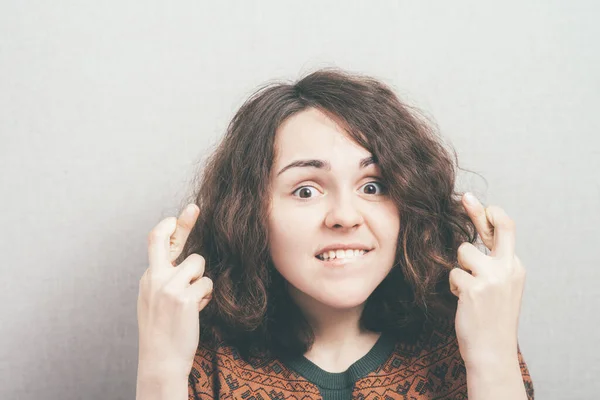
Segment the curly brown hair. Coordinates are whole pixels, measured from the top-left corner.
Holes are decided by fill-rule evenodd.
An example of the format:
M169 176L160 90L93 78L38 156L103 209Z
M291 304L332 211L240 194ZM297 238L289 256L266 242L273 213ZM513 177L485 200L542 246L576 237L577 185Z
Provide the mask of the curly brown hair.
M258 89L239 109L228 126L227 132L194 180L192 199L200 208L200 214L177 264L194 252L206 259L205 274L214 281L213 299L201 313L201 344L209 345L224 341L236 348L244 359L294 356L305 353L314 340L313 332L285 288L285 280L274 267L269 252L267 224L270 194L270 174L274 158L274 140L277 129L287 118L311 106L341 121L351 139L372 153L381 170L384 184L399 211L401 219L395 262L389 274L367 299L360 323L363 328L377 332L387 331L401 336L406 341L415 340L425 319L454 318L457 300L450 291L448 278L450 270L457 265L457 248L463 242L475 243L478 236L474 225L461 204L462 193L455 192L457 158L454 150L451 154L429 122L414 108L400 101L389 86L371 77L330 68L315 71L293 83L271 82Z

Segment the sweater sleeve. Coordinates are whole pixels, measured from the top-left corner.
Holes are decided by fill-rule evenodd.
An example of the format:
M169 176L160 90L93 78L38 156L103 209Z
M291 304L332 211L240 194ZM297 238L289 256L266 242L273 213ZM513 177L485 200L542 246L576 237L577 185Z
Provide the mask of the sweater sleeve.
M528 400L534 400L534 389L532 380L529 371L528 367L524 359L519 346L518 347L518 358L520 366L522 376L525 387Z

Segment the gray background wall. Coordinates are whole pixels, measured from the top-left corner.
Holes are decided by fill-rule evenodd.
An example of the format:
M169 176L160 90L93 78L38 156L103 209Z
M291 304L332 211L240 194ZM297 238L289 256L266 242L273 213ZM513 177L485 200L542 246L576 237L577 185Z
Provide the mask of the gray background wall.
M134 399L137 361L137 282L147 265L146 234L160 219L176 214L199 162L223 132L233 113L257 86L271 79L294 79L321 66L337 66L379 77L436 120L443 135L457 148L462 167L479 172L488 182L465 174L463 183L473 186L485 202L502 206L518 224L518 252L529 271L520 322L520 343L539 399L596 399L600 359L597 347L599 321L598 266L600 183L599 118L600 86L598 3L591 1L372 1L366 2L193 1L0 1L0 257L0 399Z

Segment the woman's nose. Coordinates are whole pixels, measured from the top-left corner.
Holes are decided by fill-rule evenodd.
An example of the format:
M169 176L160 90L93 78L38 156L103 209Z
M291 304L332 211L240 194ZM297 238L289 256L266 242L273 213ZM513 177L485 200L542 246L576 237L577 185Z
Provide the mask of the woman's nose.
M325 222L328 227L333 228L338 227L347 228L351 228L361 224L365 221L361 212L358 208L357 199L355 199L353 195L342 195L344 196L339 196L333 201L332 201L327 214Z

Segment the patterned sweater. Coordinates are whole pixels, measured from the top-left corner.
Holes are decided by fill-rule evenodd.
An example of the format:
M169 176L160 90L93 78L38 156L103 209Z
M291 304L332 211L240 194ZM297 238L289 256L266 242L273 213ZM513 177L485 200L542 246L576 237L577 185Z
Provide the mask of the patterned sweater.
M426 323L417 342L409 346L384 332L369 352L350 366L345 372L333 373L322 370L305 357L283 361L276 359L257 364L244 363L235 348L222 344L213 350L199 346L189 378L189 400L210 399L283 400L295 400L332 399L337 400L358 399L362 400L395 399L467 399L466 369L460 354L453 323ZM529 400L534 398L533 384L526 364L519 349L518 356L524 384Z

